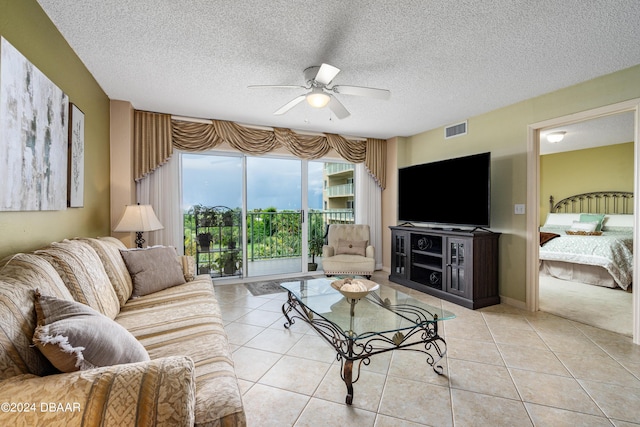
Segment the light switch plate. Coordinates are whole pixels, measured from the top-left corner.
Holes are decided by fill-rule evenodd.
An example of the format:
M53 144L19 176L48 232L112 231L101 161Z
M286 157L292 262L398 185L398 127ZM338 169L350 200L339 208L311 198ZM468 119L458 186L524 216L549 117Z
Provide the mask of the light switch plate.
M514 209L514 213L520 215L525 214L525 204L515 204Z

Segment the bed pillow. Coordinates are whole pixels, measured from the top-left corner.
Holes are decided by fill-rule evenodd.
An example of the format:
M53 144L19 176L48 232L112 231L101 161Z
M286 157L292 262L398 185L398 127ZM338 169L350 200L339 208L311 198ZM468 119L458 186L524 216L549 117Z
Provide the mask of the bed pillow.
M603 222L605 217L605 214L592 214L582 213L580 216L580 222L585 222L589 223L591 222L595 222L597 223L596 228L594 231L601 231L602 229Z
M36 290L35 304L37 323L33 337L33 342L45 357L61 372L70 372L120 364L146 361L151 360L146 350L135 337L123 327L111 319L86 305L75 301L63 300L53 297L42 295Z
M609 229L613 227L617 227L634 228L634 214L609 214L605 216L603 224L603 230Z
M338 246L336 251L336 255L341 254L346 254L355 255L366 256L366 249L368 242L367 240L361 241L350 241L339 239Z
M570 229L570 231L577 231L589 233L596 231L600 231L597 228L599 223L596 221L588 222L578 221L574 221Z
M175 248L166 246L155 246L151 248L123 250L120 251L130 274L133 284L133 289L132 296L142 296L175 286L186 283L181 264L178 260Z
M580 221L580 214L568 213L548 213L546 221L544 226L561 226L570 227L574 221Z

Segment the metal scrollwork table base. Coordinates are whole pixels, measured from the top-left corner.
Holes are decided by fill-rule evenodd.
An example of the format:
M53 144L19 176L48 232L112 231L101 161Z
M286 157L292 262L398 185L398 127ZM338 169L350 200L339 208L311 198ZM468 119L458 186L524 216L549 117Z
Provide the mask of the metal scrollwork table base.
M456 317L451 313L421 302L391 288L382 288L369 294L363 299L347 299L330 286L331 279L320 278L283 283L282 287L288 291L288 297L282 308L286 320L284 327L288 329L299 319L307 323L326 341L337 351L336 359L341 362L341 377L347 388L346 403L351 405L353 401L353 385L360 377L361 365L369 365L371 356L393 350L410 350L426 353L426 361L438 375L442 375L444 369L438 363L446 353L446 342L438 333L438 322Z

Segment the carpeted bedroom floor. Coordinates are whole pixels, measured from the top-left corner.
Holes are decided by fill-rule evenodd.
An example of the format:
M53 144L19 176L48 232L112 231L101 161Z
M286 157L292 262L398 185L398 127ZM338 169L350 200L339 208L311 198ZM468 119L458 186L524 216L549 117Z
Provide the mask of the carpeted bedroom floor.
M618 333L628 336L632 336L632 293L619 288L614 289L567 281L541 275L539 283L539 306L541 311L547 312L564 318Z

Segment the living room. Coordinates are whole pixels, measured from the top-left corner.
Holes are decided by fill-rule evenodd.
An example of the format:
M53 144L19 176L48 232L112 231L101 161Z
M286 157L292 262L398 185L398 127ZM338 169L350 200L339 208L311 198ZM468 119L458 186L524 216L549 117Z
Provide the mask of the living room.
M640 98L640 64L605 75L594 75L593 79L467 118L469 135L449 140L444 138L443 125L411 136L397 136L386 139L386 188L382 193L381 248L383 268L382 276L389 272L391 261L391 236L389 226L397 225L397 169L401 167L484 152L492 152L492 205L491 230L500 232L499 285L501 301L512 308L527 309L531 296L527 287L532 273L527 269L531 235L529 214L541 203L529 195L536 176L531 170L531 125ZM135 107L128 99L110 99L35 0L0 2L0 33L68 95L74 103L81 106L85 116L85 183L84 206L80 208L41 212L0 212L0 227L4 240L0 246L0 258L15 253L35 250L52 242L78 236L114 236L113 229L125 205L135 203L135 186L132 174L130 136L133 131L132 112ZM514 205L527 204L527 215L514 215ZM117 234L130 248L133 244L129 234Z

